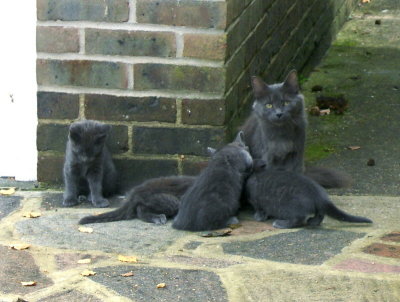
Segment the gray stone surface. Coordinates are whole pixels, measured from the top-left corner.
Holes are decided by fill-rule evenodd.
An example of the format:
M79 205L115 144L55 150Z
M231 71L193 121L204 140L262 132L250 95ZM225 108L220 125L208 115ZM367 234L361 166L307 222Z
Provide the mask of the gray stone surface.
M21 202L22 197L14 196L1 196L0 194L0 220L8 215L13 211L17 209L20 205L20 200Z
M30 253L26 251L13 250L5 246L0 245L0 294L7 294L11 293L22 294L27 294L52 285L52 281L43 274L40 271ZM21 282L29 282L34 280L37 284L32 287L22 286Z
M44 302L67 301L72 302L76 301L89 302L102 302L102 300L87 294L85 294L73 289L71 289L66 291L51 295L51 296L38 300L38 302Z
M164 250L167 247L175 240L185 235L185 232L172 230L170 223L161 226L143 222L139 220L117 221L119 222L91 224L84 226L93 228L93 233L85 233L79 232L77 222L85 214L69 213L62 213L53 215L44 215L38 218L34 219L23 220L16 223L16 229L21 236L23 240L33 243L48 246L66 249L81 250L97 250L107 252L123 253L123 252L149 256L153 253Z
M91 277L92 280L112 289L121 295L133 299L138 302L145 302L156 301L160 302L183 301L209 302L224 301L228 301L226 293L218 276L211 272L196 270L173 269L169 268L128 266L118 266L114 267L105 267L96 269L96 275ZM122 277L120 275L131 271L135 274L130 277ZM156 288L159 283L166 283L166 288Z
M343 248L351 244L356 239L361 238L366 234L345 231L322 229L303 229L296 232L285 233L272 236L257 240L252 241L234 242L222 244L225 253L245 256L249 257L274 261L301 264L316 265L321 264L332 257L340 253Z

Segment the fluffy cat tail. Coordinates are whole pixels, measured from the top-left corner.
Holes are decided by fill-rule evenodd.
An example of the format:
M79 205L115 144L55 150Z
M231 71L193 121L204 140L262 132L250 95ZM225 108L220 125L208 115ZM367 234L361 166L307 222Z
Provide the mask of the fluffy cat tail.
M342 188L349 187L351 183L351 177L345 173L337 171L338 170L328 168L318 167L306 167L304 175L312 179L325 188Z
M79 220L78 224L86 224L95 223L110 222L115 221L128 220L136 217L136 213L134 210L134 205L130 202L125 201L127 202L119 208L116 209L112 211L103 213L98 215L94 215L86 216Z
M327 215L330 217L340 221L350 222L359 223L373 223L373 221L368 218L360 216L357 216L351 215L336 207L331 201L327 201L325 205L325 210Z

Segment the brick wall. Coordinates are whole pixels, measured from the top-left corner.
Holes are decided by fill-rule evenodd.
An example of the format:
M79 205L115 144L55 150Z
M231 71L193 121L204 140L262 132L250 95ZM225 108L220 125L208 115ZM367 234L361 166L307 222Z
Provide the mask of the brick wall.
M114 125L108 142L125 185L136 183L146 178L160 175L197 173L206 158L205 146L217 147L230 139L238 124L246 116L251 99L249 81L251 75L262 75L269 83L280 79L291 68L304 69L313 54L322 54L349 14L356 0L164 0L37 0L37 74L38 92L37 96L39 125L37 129L38 167L38 181L60 184L64 150L69 123L82 118L99 120Z

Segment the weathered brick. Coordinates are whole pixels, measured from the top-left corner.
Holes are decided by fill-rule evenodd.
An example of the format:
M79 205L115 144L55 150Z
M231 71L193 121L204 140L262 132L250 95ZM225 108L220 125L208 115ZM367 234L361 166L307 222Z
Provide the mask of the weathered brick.
M155 89L168 90L209 92L220 93L224 93L225 84L224 86L225 76L222 68L203 67L195 66L165 65L167 64L136 64L134 67L134 86L135 90L150 90Z
M69 125L59 124L39 124L37 128L37 147L38 151L54 151L63 152L65 151L66 143L68 137Z
M37 178L39 182L45 182L45 183L61 185L63 182L63 172L64 156L48 155L39 153L38 157L37 170Z
M111 131L108 135L107 140L106 142L107 146L112 154L119 154L127 152L129 149L128 128L127 126L121 125L112 125Z
M198 155L207 155L206 148L207 146L216 147L221 146L223 143L225 138L223 129L208 128L200 129L178 128L161 128L139 127L134 127L133 134L133 148L135 153L140 154L175 154Z
M184 34L184 45L183 56L197 58L215 60L220 60L224 61L226 52L226 35L224 34L217 35L207 34Z
M120 89L127 88L126 70L126 66L121 63L104 62L80 60L73 60L65 61L40 59L37 62L37 83L40 85L75 86L80 86L106 88L115 88Z
M117 121L131 121L146 122L151 121L166 122L170 122L174 123L176 120L176 103L175 99L158 97L120 97L104 95L85 95L85 116L89 119Z
M79 112L79 95L75 94L71 94L50 92L37 92L37 114L39 119L74 119L78 118Z
M220 126L224 124L225 118L225 103L223 99L213 100L184 99L186 100L182 100L182 113L181 115L183 124L200 125L207 125Z
M400 246L384 244L376 243L374 243L370 245L363 249L363 252L377 256L393 258L400 258Z
M161 1L157 0L137 0L137 8L136 6L137 20L140 23L163 24L165 25L210 28L225 29L226 25L226 3L224 2L185 0L165 0Z
M191 159L190 160L184 159L182 162L182 171L183 175L190 175L195 176L199 174L207 165L208 164L208 160L204 159L205 160L197 159L199 160Z
M178 167L177 160L171 159L115 159L114 161L119 175L121 187L125 191L134 186L148 179L163 176L174 175L178 175Z
M129 16L129 0L84 0L86 1L78 0L37 0L37 16L38 20L44 20L80 21L78 20L87 21L112 22L124 22L128 20Z
M37 26L36 35L36 48L37 52L60 53L65 53L70 52L75 53L79 52L80 47L79 44L79 34L78 29L73 28L57 27L49 27Z
M135 31L115 30L86 29L85 38L85 49L86 53L91 54L117 55L128 56L144 56L167 57L176 57L176 39L174 33L166 32Z

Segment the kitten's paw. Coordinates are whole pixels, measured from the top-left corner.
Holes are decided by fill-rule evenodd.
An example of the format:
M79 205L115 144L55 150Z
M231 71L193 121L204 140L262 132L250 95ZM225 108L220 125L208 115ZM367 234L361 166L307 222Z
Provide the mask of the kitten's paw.
M109 207L110 205L109 201L107 199L103 198L99 199L93 200L92 201L93 206L100 208L102 208Z
M235 216L233 216L229 218L227 222L228 227L230 225L240 224L239 223L239 221L237 217Z
M275 220L272 225L274 228L285 229L289 228L285 222L285 220Z
M166 224L167 220L166 216L164 214L160 214L160 215L153 217L152 221L153 221L154 224L158 225L162 225Z
M62 205L65 207L71 207L76 205L79 204L78 199L77 199L73 197L68 197L63 200Z
M254 218L255 220L261 222L267 220L267 216L263 213L258 211L256 213L255 211Z
M83 195L79 195L78 198L78 202L81 203L87 202L88 200L87 196Z

